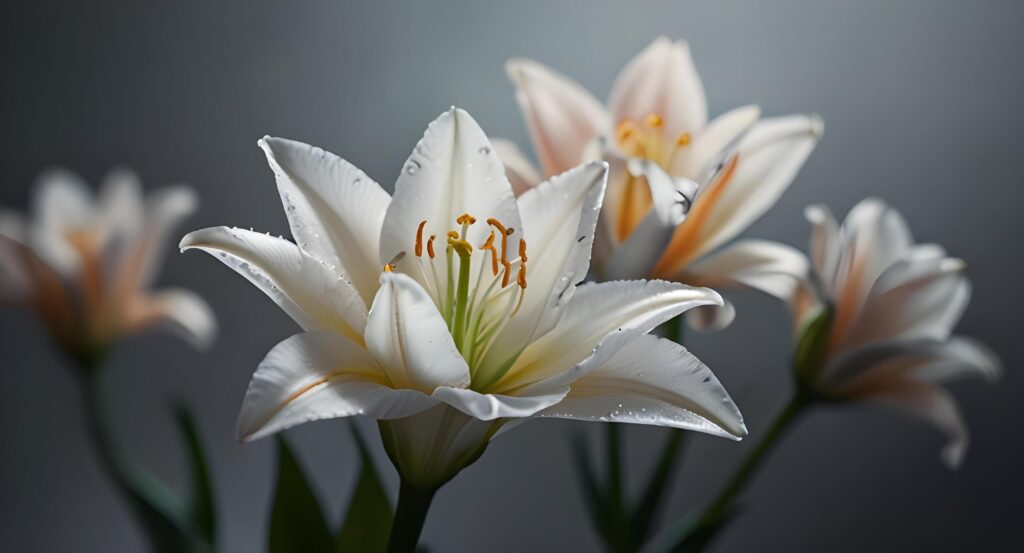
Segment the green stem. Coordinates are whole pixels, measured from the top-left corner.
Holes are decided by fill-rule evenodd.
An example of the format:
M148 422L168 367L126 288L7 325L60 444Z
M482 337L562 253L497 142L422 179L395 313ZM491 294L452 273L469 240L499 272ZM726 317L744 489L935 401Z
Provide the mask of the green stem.
M414 488L402 479L400 486L398 502L389 540L387 553L414 553L418 543L430 505L437 489L425 491Z
M703 513L697 525L700 529L710 529L721 522L728 512L732 502L755 472L767 454L796 418L810 402L811 398L806 393L797 392L776 417L766 432L749 455L735 473L733 477L712 503Z

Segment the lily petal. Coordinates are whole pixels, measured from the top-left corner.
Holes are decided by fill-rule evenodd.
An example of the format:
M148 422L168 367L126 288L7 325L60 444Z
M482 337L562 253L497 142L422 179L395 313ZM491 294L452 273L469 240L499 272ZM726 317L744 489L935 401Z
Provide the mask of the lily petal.
M90 227L95 217L96 210L92 193L85 183L78 175L62 169L51 169L44 173L39 179L35 188L37 191L34 198L35 222L30 230L32 247L36 254L64 278L72 278L81 263L79 252L66 240L66 234L69 229Z
M427 395L411 390L394 390L386 385L386 378L368 352L340 335L328 332L313 331L296 335L280 343L270 351L254 374L244 399L237 426L240 441L251 441L305 422L364 414L380 419L400 418L418 413L438 403Z
M466 240L475 247L482 245L492 229L484 222L492 217L514 231L508 237L509 243L517 244L522 235L519 212L504 169L483 131L467 112L453 108L432 122L406 163L396 183L394 196L385 216L381 238L379 260L381 266L388 263L403 252L411 254L414 250L420 223L427 220L424 235L434 234L443 239L447 232L457 228L456 218L466 212L479 221L467 229ZM426 287L430 281L419 264L410 256L395 269L409 275ZM447 275L444 265L439 263L439 278L442 283ZM474 256L474 275L484 256Z
M165 326L180 336L186 341L198 349L206 349L211 345L215 337L217 328L216 318L208 304L196 294L188 290L175 289L162 291L135 301L129 310L126 323L129 331L138 331L155 326Z
M663 118L666 135L673 137L686 133L697 134L707 123L707 103L703 87L696 69L687 42L681 41L673 42L662 35L628 63L616 78L611 90L608 104L615 121L629 120L640 121L651 113Z
M609 120L604 107L586 90L574 81L539 63L525 59L511 59L506 64L506 72L516 87L516 97L545 175L557 175L570 169L581 162L584 149L592 138L609 130Z
M962 415L953 397L945 390L939 386L919 381L907 380L899 386L890 386L862 399L904 411L933 425L946 435L947 441L941 452L941 459L951 469L956 469L961 465L969 444L969 433Z
M15 304L23 304L30 301L33 289L33 279L26 255L31 255L24 243L27 231L26 223L20 214L12 211L0 209L0 301Z
M694 181L684 178L673 178L652 161L633 158L629 162L629 170L636 176L643 176L650 190L652 201L652 208L633 230L626 241L616 249L604 269L604 276L609 279L625 279L649 275L671 240L677 226L682 223L696 194L698 186Z
M520 418L532 416L542 410L556 404L564 398L569 391L568 385L549 393L533 396L512 396L500 394L483 394L470 389L442 387L434 391L433 396L447 403L458 410L479 420L487 421L505 418Z
M754 104L733 109L715 118L699 133L693 139L691 144L677 153L673 159L671 174L682 175L700 182L707 182L715 168L721 165L739 144L741 139L760 118L760 108Z
M503 366L531 342L553 328L575 292L575 284L585 279L589 266L591 249L607 175L607 165L602 162L590 162L555 177L530 190L519 199L523 220L523 231L529 254L527 277L528 283L519 314L511 319L481 363L481 372L486 373L502 370Z
M505 167L507 176L513 189L513 193L518 197L544 180L540 171L526 156L513 141L502 139L491 139L492 145Z
M830 292L834 290L835 283L841 251L838 223L831 211L826 205L816 204L805 208L804 213L806 218L812 225L811 237L809 246L810 258L820 281Z
M132 171L124 168L111 171L105 178L99 192L99 208L101 212L98 223L107 227L106 232L114 235L117 248L132 247L131 243L124 240L136 235L143 227L145 216L144 202L139 177Z
M380 288L373 302L366 324L365 338L367 347L383 368L393 387L413 389L429 394L440 386L467 387L470 381L469 367L459 352L445 323L429 295L418 283L408 276L400 273L383 273L380 278Z
M495 388L500 391L516 389L544 381L545 387L571 383L592 368L600 366L633 337L647 332L689 309L704 305L721 305L722 298L712 290L663 281L615 281L602 283L587 283L580 286L554 329L529 346Z
M360 344L366 323L367 310L360 296L347 281L320 261L301 251L295 244L283 239L235 228L214 227L192 232L183 238L180 244L182 250L199 249L210 253L254 284L275 302L305 330L321 329L341 333Z
M369 306L377 290L379 268L378 259L381 230L390 197L379 185L360 170L343 159L320 148L294 141L266 136L259 142L275 175L292 233L300 248L330 265L336 266L339 273L347 277Z
M602 420L676 427L736 439L742 438L747 432L741 413L711 370L683 347L671 341L644 334L632 340L600 367L593 370L572 384L572 389L563 401L541 412L538 416L588 420Z
M728 327L734 320L736 316L736 310L735 305L727 300L724 300L721 306L710 305L698 307L684 314L685 319L689 327L700 332L716 332Z
M192 214L198 208L198 199L194 191L184 186L172 186L155 191L147 198L144 210L143 232L134 245L133 251L123 260L119 275L121 282L120 286L128 287L143 288L152 284L164 259L169 237L183 219Z
M802 252L785 244L763 240L748 239L739 241L690 265L682 278L690 284L715 288L735 288L739 286L752 288L764 292L788 303L802 284L807 280L809 272L809 262Z

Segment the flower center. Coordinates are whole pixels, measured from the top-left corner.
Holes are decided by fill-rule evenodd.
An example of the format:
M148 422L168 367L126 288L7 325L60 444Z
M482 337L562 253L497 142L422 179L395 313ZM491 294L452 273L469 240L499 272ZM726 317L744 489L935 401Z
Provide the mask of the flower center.
M432 297L444 319L457 347L471 369L479 365L500 332L519 311L527 288L526 271L527 256L525 240L519 239L517 255L513 260L509 258L513 250L508 237L515 232L493 217L485 222L491 228L484 242L475 248L467 239L468 228L477 223L477 219L466 212L455 219L457 227L444 233L445 239L444 256L439 255L438 234L430 232L428 221L424 220L418 226L415 239L414 256L423 273L427 291ZM384 267L385 272L394 271L398 262L406 255L403 251Z
M616 128L616 139L619 146L628 157L637 157L650 160L655 162L668 172L674 159L679 152L691 143L691 135L687 131L672 139L665 136L664 121L661 116L651 113L638 123L630 119L623 119Z

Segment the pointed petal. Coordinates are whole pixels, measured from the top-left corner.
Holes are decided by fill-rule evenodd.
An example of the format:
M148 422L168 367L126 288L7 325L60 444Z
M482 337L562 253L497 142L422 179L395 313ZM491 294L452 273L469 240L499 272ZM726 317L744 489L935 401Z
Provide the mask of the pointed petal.
M747 105L729 111L717 117L708 124L706 128L694 136L690 145L680 150L674 157L670 172L674 175L681 175L700 182L707 182L716 168L722 165L739 144L742 138L760 118L760 108L755 105Z
M164 290L131 302L126 318L127 331L131 332L140 331L150 327L166 327L186 341L198 349L206 349L211 345L215 337L217 328L216 318L208 304L196 294L188 290L180 289Z
M899 386L889 387L867 396L862 399L898 409L920 418L936 427L946 435L947 441L941 452L941 459L949 468L954 469L959 467L966 453L969 442L969 433L960 411L953 397L945 390L933 384L910 380L902 382Z
M606 179L607 167L603 162L590 162L555 177L530 190L519 199L523 220L523 230L528 252L527 275L528 286L520 310L501 333L481 363L483 373L497 371L531 342L551 329L574 294L576 284L584 279L588 270L595 229Z
M841 246L839 238L839 226L833 214L827 206L819 204L806 207L804 211L805 216L812 226L809 250L811 260L820 282L830 294L834 289L837 269L841 251Z
M365 338L367 347L383 368L394 388L413 389L429 394L439 386L466 387L470 381L469 367L457 349L445 323L432 300L418 283L406 275L398 273L383 273L380 278L381 286L371 308L366 325Z
M71 278L78 269L81 263L79 252L67 242L66 233L69 229L90 226L96 215L93 194L83 180L77 175L62 169L50 169L41 175L35 186L34 209L35 213L30 240L34 252L64 278Z
M690 284L715 288L749 287L766 293L788 303L799 288L808 278L809 263L803 253L785 244L763 240L748 239L739 241L690 265L681 279Z
M380 186L352 164L325 150L299 142L266 136L259 142L275 175L279 191L293 235L300 248L332 266L351 281L368 307L376 293L380 266L378 259L381 228L391 198Z
M18 213L0 208L0 302L16 304L23 304L30 301L34 287L29 264L26 255L31 255L24 243L28 231L23 217Z
M555 328L528 347L518 359L495 389L499 391L515 389L543 381L552 386L560 382L567 384L590 369L599 366L634 336L647 333L654 328L689 309L703 305L720 305L722 301L719 295L711 290L662 281L615 281L603 283L589 283L579 286L573 299L569 304Z
M904 260L890 267L876 282L863 308L851 324L850 329L839 347L843 350L879 340L889 340L927 338L941 341L947 339L966 308L971 294L970 284L964 273L965 265L960 259L937 258L920 261ZM901 273L902 282L887 282L886 275L893 272Z
M721 306L710 305L698 307L684 314L687 325L691 328L700 332L716 332L728 327L732 323L736 316L736 310L734 304L725 300Z
M566 386L561 389L557 389L545 394L524 396L520 397L498 394L483 394L470 389L444 387L438 388L432 396L445 402L462 412L477 419L487 421L505 418L517 418L528 417L561 401L570 389Z
M395 270L408 274L429 290L431 281L412 255L420 222L427 221L424 236L435 234L443 240L447 232L457 228L455 220L460 214L469 213L477 219L477 223L469 227L466 238L475 248L483 244L490 231L486 221L492 217L515 231L508 238L511 244L517 244L522 235L520 217L504 168L483 131L467 112L453 108L432 122L406 163L395 187L395 193L386 214L381 237L379 261L381 265L389 262L402 251L410 255ZM439 280L444 283L447 273L444 264L439 263ZM484 256L474 256L473 263L481 263ZM477 274L475 265L472 274Z
M182 250L200 249L214 256L243 276L265 293L305 330L320 329L341 333L360 344L368 313L359 295L351 285L322 262L301 251L297 246L286 240L236 228L214 227L193 232L183 238L180 245Z
M156 277L165 255L172 232L185 218L193 213L198 206L198 199L194 191L184 186L174 186L161 189L151 194L146 200L144 210L139 216L144 218L142 225L142 233L137 237L128 254L122 261L119 277L121 287L145 288L151 285Z
M327 332L312 331L293 336L274 347L260 364L249 385L238 420L238 437L244 441L257 439L305 422L356 415L366 415L380 419L400 418L415 414L439 403L418 391L391 389L372 356L367 351L340 335Z
M587 420L599 420L676 427L739 440L747 434L741 413L711 370L682 346L665 339L645 335L635 338L623 347L602 366L593 370L572 384L572 389L563 401L541 412L539 416Z
M513 141L501 139L492 139L492 146L505 167L506 173L512 187L514 195L518 197L544 180L540 172Z
M656 114L663 119L667 136L675 137L687 132L693 134L700 132L707 123L707 105L704 90L686 42L678 41L674 43L665 37L659 37L625 66L614 82L609 98L609 108L616 122L624 120L640 121L649 114Z
M122 168L113 170L106 176L100 189L98 201L100 210L99 223L106 228L104 234L113 235L118 242L115 246L120 247L131 246L129 241L141 231L145 219L144 200L142 194L141 184L137 175L130 170Z
M516 97L545 175L556 175L568 170L581 162L584 149L590 140L609 129L608 117L604 108L593 96L577 83L553 70L533 61L524 59L511 59L506 64L506 72L516 87Z
M648 160L630 159L629 170L636 176L643 176L650 190L653 207L630 234L628 239L616 249L604 269L604 278L613 279L645 278L649 275L668 245L677 227L684 219L697 190L697 182L684 178L672 178L655 163Z

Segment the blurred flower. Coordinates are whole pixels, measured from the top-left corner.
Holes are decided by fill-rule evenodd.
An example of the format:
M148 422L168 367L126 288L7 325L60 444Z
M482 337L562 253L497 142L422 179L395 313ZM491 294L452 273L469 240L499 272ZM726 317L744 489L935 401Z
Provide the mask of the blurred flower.
M716 292L667 282L624 281L576 286L586 276L607 170L604 163L592 162L563 173L516 198L487 137L468 113L453 108L431 124L400 173L393 198L357 168L324 150L268 136L259 142L272 166L295 241L233 228L209 228L186 235L180 247L208 250L259 287L305 329L272 349L254 374L238 420L241 439L255 439L307 421L362 414L389 421L381 424L384 443L404 480L421 489L437 488L479 455L493 435L508 421L539 416L676 426L734 438L746 434L741 415L712 372L684 348L645 333L693 306L721 303Z
M802 270L792 250L789 263L755 267L749 263L746 269L762 273L754 284L792 279L806 283L802 287L770 286L760 288L790 302L799 341L795 369L803 385L816 397L839 401L868 401L897 407L931 422L947 434L949 441L941 456L948 465L958 466L966 450L969 436L956 402L939 384L970 375L993 379L1002 371L998 358L988 349L974 340L951 334L969 302L971 291L963 260L948 257L944 249L934 244L915 244L901 214L877 199L866 199L853 208L840 227L826 206L814 205L805 210L813 226L810 249L810 271Z
M36 188L33 221L26 221L19 213L0 211L0 300L34 309L63 348L81 361L90 362L120 337L154 326L169 326L198 347L208 344L215 334L215 320L206 302L190 291L175 289L152 293L149 289L156 277L168 232L197 206L193 192L181 186L164 189L143 200L137 176L123 169L110 173L96 197L78 176L62 170L51 170L41 177Z
M607 195L594 249L596 270L602 277L612 279L650 276L696 284L707 278L722 277L723 265L703 263L707 255L739 234L770 208L792 181L822 134L823 124L817 116L797 115L760 120L760 108L750 105L734 109L709 122L704 91L685 42L660 37L623 68L612 87L607 109L576 82L536 62L520 59L508 61L507 70L517 89L517 98L542 167L538 171L511 142L495 142L517 193L586 159L605 159L610 167ZM733 311L729 305L722 309L694 311L703 317L691 321L702 327L723 327L731 321ZM769 256L774 252L770 247L759 254Z

